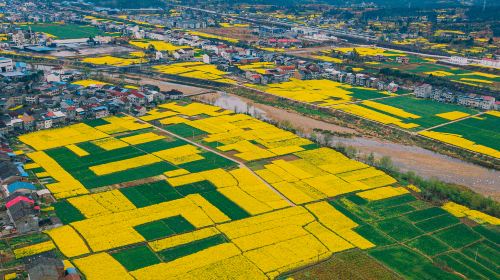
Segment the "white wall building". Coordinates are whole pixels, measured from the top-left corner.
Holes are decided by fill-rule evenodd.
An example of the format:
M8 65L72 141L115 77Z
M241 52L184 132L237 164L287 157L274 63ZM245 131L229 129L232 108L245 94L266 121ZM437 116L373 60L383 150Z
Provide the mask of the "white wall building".
M423 84L419 86L417 86L415 87L414 92L415 96L421 98L429 98L432 92L432 86L429 84Z
M456 56L452 56L449 60L450 63L461 65L467 65L469 62L467 58L465 57Z
M12 72L13 70L13 63L12 59L8 58L0 57L0 73Z
M498 68L500 68L500 60L498 60L485 58L481 60L480 59L479 64L480 64L484 66Z

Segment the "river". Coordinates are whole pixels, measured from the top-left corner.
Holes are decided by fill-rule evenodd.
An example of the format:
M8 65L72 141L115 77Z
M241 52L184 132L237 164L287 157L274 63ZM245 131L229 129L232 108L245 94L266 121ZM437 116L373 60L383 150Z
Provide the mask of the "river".
M394 164L402 171L412 171L425 178L435 178L442 181L466 186L479 193L490 196L496 200L500 200L500 171L489 169L451 157L430 151L417 146L408 146L376 138L356 137L351 138L333 137L332 145L339 143L354 147L362 154L374 154L376 158L390 156ZM216 105L220 107L242 113L248 113L257 118L281 122L286 121L304 134L309 134L315 129L319 129L347 133L356 133L352 129L317 120L286 110L262 104L256 103L251 100L238 96L226 93L212 93L194 97L194 99Z

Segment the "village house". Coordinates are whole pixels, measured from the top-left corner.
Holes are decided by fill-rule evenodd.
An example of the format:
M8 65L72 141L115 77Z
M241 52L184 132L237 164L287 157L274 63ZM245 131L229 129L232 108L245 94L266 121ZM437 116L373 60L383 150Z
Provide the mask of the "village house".
M457 103L464 106L487 110L493 109L495 105L495 98L491 96L487 96L474 94L468 94L464 95L458 96Z
M108 116L109 114L108 107L104 106L97 106L92 108L91 109L90 113L91 111L92 118L97 119L103 118Z
M432 91L432 86L429 84L422 84L415 87L414 92L415 96L419 98L430 98Z
M189 60L193 58L194 56L194 49L192 48L182 48L173 52L172 56L177 60Z
M53 251L50 251L38 254L23 258L24 263L30 279L35 280L60 280L65 279L65 271L63 262L57 257ZM80 279L79 278L71 278L74 279Z
M455 93L445 88L443 89L433 89L431 93L430 98L439 102L454 103L457 101L458 94Z
M410 60L409 57L405 56L400 56L396 57L396 62L402 64L408 64Z
M40 208L39 206L35 205L35 201L30 197L32 196L19 193L15 192L6 198L6 203L7 213L11 222L15 225L17 232L22 233L33 231L37 231L39 227L38 223L39 219L38 216Z
M21 179L21 175L20 171L16 165L10 161L10 158L5 154L4 153L0 153L0 184L8 184L18 180Z

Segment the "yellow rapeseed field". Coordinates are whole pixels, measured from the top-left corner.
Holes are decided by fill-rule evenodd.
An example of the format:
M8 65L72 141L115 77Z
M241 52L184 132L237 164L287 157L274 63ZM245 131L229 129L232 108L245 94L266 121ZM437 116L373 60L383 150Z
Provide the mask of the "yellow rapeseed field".
M485 113L493 116L498 117L500 118L500 111L488 111Z
M320 106L331 107L332 105L341 104L352 100L352 92L348 90L353 87L352 86L329 80L300 80L291 78L290 81L276 84L269 84L265 86L261 86L252 84L245 85L274 95L308 103L312 103Z
M201 154L200 156L201 151L196 147L187 143L186 145L176 147L156 152L152 153L157 157L167 161L175 165L178 165L194 161L203 160L204 158Z
M372 47L354 47L356 48L349 47L346 47L342 48L335 48L336 51L340 51L345 53L350 52L351 52L355 49L361 56L376 56L378 55L391 57L392 56L406 56L406 54L402 53L398 53L388 52L385 50L380 48Z
M123 58L111 56L107 55L108 56L94 57L89 57L82 59L82 62L94 64L99 65L123 66L126 66L134 64L146 63L147 61L148 60L142 57L136 58Z
M145 133L121 138L120 140L127 143L131 145L136 145L150 142L163 139L165 138L165 136L159 135L152 132L149 132Z
M500 78L500 76L498 75L488 73L480 72L471 72L473 73L468 73L458 74L459 76L464 75L470 75L481 76L486 78L495 79Z
M485 146L477 144L470 140L463 138L461 135L445 133L433 131L423 131L418 134L434 139L450 144L466 149L479 153L485 154L493 157L500 158L500 152L495 149Z
M149 40L132 40L128 42L130 43L129 44L143 49L147 49L150 45L154 46L157 51L161 51L172 52L182 48L187 48L190 46L176 46L170 43L165 41Z
M437 116L451 121L463 118L469 116L470 114L458 111L451 111L453 112L449 112L438 114L435 115Z
M46 232L51 238L58 248L65 256L69 258L89 253L90 252L88 248L84 242L75 230L69 225L64 226L60 227L49 230Z
M313 213L324 226L336 233L343 238L348 241L355 246L361 249L367 249L375 246L375 245L358 234L355 231L351 230L359 225L357 224L339 211L327 202L324 201L306 205L306 208Z
M328 62L337 63L342 63L343 61L341 59L328 56L322 55L316 55L311 57L313 57L313 58L324 61Z
M358 196L368 200L371 201L384 199L409 193L409 191L402 187L383 187L379 188L356 193Z
M266 73L268 69L273 69L277 67L278 66L274 63L272 62L255 62L253 63L238 65L238 68L242 70L248 71L252 71L260 74L264 74Z
M447 202L441 207L447 211L451 214L459 218L463 217L467 217L481 224L486 223L493 225L500 225L500 219L490 215L481 212L476 210L472 210L465 206L452 202Z
M143 116L140 117L141 120L146 121L151 121L168 117L177 115L175 114L177 113L170 111L163 111L159 109L155 109L148 111L147 115Z
M89 153L81 148L73 144L69 145L66 146L66 147L78 156L80 157L89 155Z
M424 74L431 75L439 77L441 77L451 76L456 75L450 72L442 71L431 71L427 72L424 72Z
M88 245L94 252L98 252L145 241L143 236L138 233L133 227L154 221L180 215L196 228L211 226L217 221L221 222L228 221L227 217L215 207L207 207L211 204L199 194L193 194L180 199L165 202L145 207L97 216L80 221L71 224L80 234L85 240Z
M247 24L237 23L231 23L224 22L220 23L220 26L224 28L241 27L246 28L244 27L248 27L251 25Z
M106 85L107 83L95 80L89 79L85 79L87 80L81 80L74 82L72 82L72 84L79 85L86 87L93 86L97 86Z
M190 172L184 169L180 168L175 170L163 172L166 177L174 177L182 175L189 174Z
M257 170L256 173L295 203L301 204L359 190L363 190L390 185L396 182L393 178L378 170L371 168L366 168L367 166L359 162L347 158L341 154L329 149L323 148L296 153L302 160L287 161L275 161L271 164L266 164L264 169ZM337 186L334 188L330 187L333 185Z
M178 114L188 116L194 116L198 115L203 114L214 117L215 116L226 115L232 113L232 111L222 109L222 108L210 105L199 103L191 103L187 105L182 106L174 102L168 103L160 105L159 108L170 110Z
M106 215L112 213L116 213L136 209L136 208L120 191L116 190L112 190L94 194L86 195L70 198L67 200L87 218Z
M93 141L91 143L107 151L113 150L129 146L129 144L119 139L114 138L112 137L108 137L110 138L105 138Z
M260 180L246 169L238 169L227 171L220 169L211 170L195 173L190 173L168 178L167 180L171 185L175 187L206 180L210 182L223 194L228 198L236 203L245 210L251 214L258 214L282 208L287 206L286 202L274 193Z
M421 189L418 187L412 184L409 185L405 187L407 187L407 188L413 191L419 193L417 192L421 192Z
M374 101L367 100L362 102L362 104L375 109L392 114L392 115L406 119L407 118L417 119L421 117L420 116L407 112L402 109L387 105L375 102L376 101Z
M340 105L335 108L367 119L379 122L383 124L391 124L407 129L418 127L420 125L413 123L404 123L401 119L384 114L355 104L348 104L344 105ZM392 113L397 114L408 116L419 117L419 116L408 113L403 110L398 110L396 107L391 110ZM382 106L377 105L378 108Z
M232 43L238 43L239 41L239 40L232 38L216 35L211 34L203 32L195 31L189 31L188 33L191 35L197 36L199 37L211 39L215 39L225 41Z
M77 180L70 174L66 171L53 159L44 152L42 150L37 152L30 153L26 155L33 160L37 164L45 170L57 183L46 184L46 186L57 199L59 199L88 193L88 190Z
M53 148L60 147L107 137L107 134L80 122L79 124L71 125L60 128L41 130L31 133L22 135L17 138L21 141L37 150L45 150Z
M186 104L173 102L161 105L144 116L142 120L156 120L165 124L183 123L206 133L201 135L203 143L216 143L213 148L245 161L270 159L252 170L244 166L228 168L215 168L196 172L187 167L163 172L167 182L176 190L187 184L208 181L225 197L245 211L250 217L233 220L203 196L197 193L172 200L138 208L118 189L102 188L93 190L91 194L76 180L43 151L26 154L37 163L29 167L45 169L58 183L48 186L58 199L69 197L66 201L83 215L84 219L47 231L54 245L66 256L87 279L210 279L214 277L238 278L242 275L250 279L274 278L283 273L327 259L335 253L354 248L367 249L376 246L355 232L358 224L324 200L351 192L374 199L380 199L393 191L404 193L400 189L391 187L397 181L381 171L351 159L329 148L311 148L311 141L244 114L236 114L218 107L199 103ZM109 253L126 246L146 245L156 253L214 236L221 236L226 242L176 259L129 271ZM206 152L200 147L187 143L180 146L153 152L149 154L95 165L88 168L99 176L143 166L164 160L176 165L205 160ZM113 149L118 146L137 145L166 138L149 130L118 139L109 135L151 127L128 117L111 117L103 120L109 123L92 128L104 137L86 140L99 146ZM180 215L194 227L193 231L148 241L136 230L138 226ZM84 157L78 146L71 146L80 141L59 144ZM418 117L396 109L393 113L408 117ZM289 203L283 196L296 204ZM49 243L42 250L48 250ZM275 192L270 185L280 192Z
M186 233L149 242L150 247L156 252L171 248L177 246L185 244L198 240L210 237L221 233L214 227L209 227L207 228L201 229Z
M157 71L165 74L178 75L184 77L201 79L214 81L224 83L230 83L234 85L235 81L222 77L228 73L218 70L216 66L214 65L205 64L201 62L183 62L181 63L177 63L166 65L160 65L152 67Z
M96 126L95 129L97 129L108 134L112 134L124 132L129 131L133 131L151 127L151 125L146 123L141 123L132 117L128 116L121 116L123 117L116 116L113 116L102 119L109 123L104 125Z
M20 248L13 251L14 254L17 259L22 258L33 255L38 254L55 249L55 247L52 241L46 241L44 242Z
M39 178L51 177L49 176L51 175L47 172L38 172L40 173L35 173L35 176Z
M493 81L481 79L469 78L460 78L460 81L472 82L481 83L489 84L493 84Z
M74 260L74 263L79 270L86 276L86 279L91 280L105 279L114 280L133 280L134 278L130 276L124 267L116 260L112 256L107 253L98 253Z

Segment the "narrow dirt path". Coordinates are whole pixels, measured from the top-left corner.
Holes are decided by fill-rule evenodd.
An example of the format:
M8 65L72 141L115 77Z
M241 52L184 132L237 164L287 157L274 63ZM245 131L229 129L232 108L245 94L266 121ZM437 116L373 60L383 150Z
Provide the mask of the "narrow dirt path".
M244 168L250 172L255 176L270 189L277 194L283 199L291 206L297 206L280 192L267 182L259 176L252 170L242 162L233 158L229 157L222 153L210 147L203 145L184 137L180 136L162 128L155 125L147 122L128 114L124 114L133 118L142 123L146 123L150 124L159 130L175 138L177 138L187 142L202 149L207 150L227 159L237 163L240 168Z
M487 112L480 112L480 113L473 115L471 115L461 118L448 122L441 124L428 128L418 131L421 132L430 130L444 126L467 119L474 117L476 117L484 114Z

